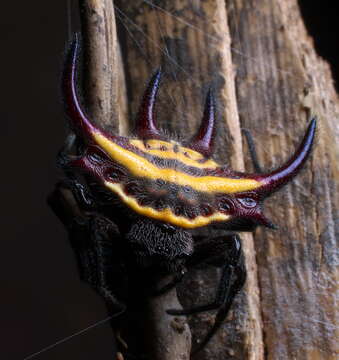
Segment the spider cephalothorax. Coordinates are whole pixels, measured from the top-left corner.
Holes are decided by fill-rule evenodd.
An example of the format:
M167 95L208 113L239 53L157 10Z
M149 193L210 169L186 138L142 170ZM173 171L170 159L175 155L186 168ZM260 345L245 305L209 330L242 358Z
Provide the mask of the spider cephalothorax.
M151 80L144 96L137 120L136 129L137 138L129 138L105 133L90 122L81 107L76 93L76 71L78 43L74 42L68 60L64 80L65 99L73 130L86 142L87 148L82 157L72 162L70 166L81 168L109 190L118 196L122 202L133 211L143 216L182 228L196 228L219 222L226 224L235 220L248 220L248 223L269 226L273 226L262 214L261 203L263 199L279 188L297 174L310 153L315 130L315 120L312 121L301 145L289 162L280 168L267 174L247 174L233 171L216 163L211 158L215 128L215 114L212 92L208 93L202 124L196 136L186 142L186 146L166 138L156 127L154 108L161 74L158 70Z
M209 226L218 226L229 231L252 230L256 225L274 226L262 213L262 203L264 199L292 179L299 171L310 154L315 132L315 120L312 120L301 144L295 153L286 164L274 171L268 173L244 174L219 165L211 158L215 133L215 108L212 92L208 92L202 123L196 135L191 139L182 143L167 138L156 126L154 107L160 80L161 72L157 71L151 80L143 98L135 128L136 137L124 137L106 133L95 126L88 118L82 109L77 93L76 78L79 41L76 37L66 58L63 80L63 91L67 114L76 137L75 143L76 153L71 155L71 141L60 154L59 163L64 170L67 180L59 184L50 199L51 206L69 230L71 242L76 252L83 279L89 283L104 297L111 311L122 312L129 297L126 293L135 291L137 298L153 285L160 275L173 275L173 281L164 286L162 291L169 289L182 279L184 273L194 267L203 264L221 266L221 276L215 299L211 303L183 310L169 310L169 314L184 315L219 308L214 325L200 345L206 344L225 318L234 298L245 282L246 273L241 254L241 244L238 235L230 232L222 236L212 238L196 236L191 229ZM62 188L71 189L81 211L70 209L58 192ZM130 290L126 291L127 283Z

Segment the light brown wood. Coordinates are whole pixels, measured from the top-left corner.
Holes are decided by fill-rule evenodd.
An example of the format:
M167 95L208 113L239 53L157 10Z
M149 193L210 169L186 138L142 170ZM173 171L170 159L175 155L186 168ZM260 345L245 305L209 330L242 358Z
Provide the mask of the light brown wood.
M86 70L83 74L84 80L84 90L86 106L93 121L105 128L114 131L119 130L126 132L126 102L123 100L126 98L124 74L119 53L113 3L111 0L79 0L81 10L80 15L84 48L84 61Z
M275 167L287 160L302 137L310 117L314 115L318 116L318 133L314 151L303 172L293 182L267 202L266 212L281 229L275 232L263 230L257 232L255 239L259 272L261 305L263 314L265 349L265 359L271 360L282 359L333 360L338 358L338 312L336 301L338 294L338 235L338 166L339 104L329 67L315 52L313 42L305 30L296 0L275 1L269 0L228 0L227 4L234 50L233 56L236 72L236 82L238 105L242 126L251 130L256 143L261 163L268 169ZM248 169L251 165L247 158Z

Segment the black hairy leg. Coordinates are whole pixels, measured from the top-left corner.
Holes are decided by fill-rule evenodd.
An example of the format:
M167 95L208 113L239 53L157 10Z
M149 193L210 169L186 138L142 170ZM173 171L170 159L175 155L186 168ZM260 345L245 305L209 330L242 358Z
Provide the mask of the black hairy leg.
M120 235L116 225L106 217L100 214L93 212L85 212L81 209L82 201L78 203L75 198L79 188L76 186L72 188L70 182L60 182L48 199L49 205L57 216L67 229L70 242L76 257L78 267L81 280L89 284L105 301L109 314L112 318L111 325L114 331L118 334L121 327L121 320L119 315L125 312L126 308L124 295L126 292L126 272L123 264L121 260L121 250L119 245L121 241ZM118 336L116 337L118 350L125 351L125 343ZM83 197L77 197L81 200Z
M175 287L182 281L184 277L187 272L187 270L185 266L183 266L181 270L174 274L172 280L167 283L160 288L153 291L153 296L159 296L169 291Z
M115 225L109 220L103 216L96 215L92 215L81 219L77 218L76 222L70 232L70 240L78 259L81 279L91 285L103 298L107 304L111 314L117 315L125 310L125 305L118 300L115 294L123 293L124 268L120 261L114 258L114 250L113 246L114 242L119 242L119 234ZM87 232L87 238L85 237Z
M169 314L178 316L183 315L188 315L218 309L214 324L207 334L205 338L194 351L197 352L205 346L222 324L226 317L232 304L234 299L245 283L246 277L246 270L243 261L240 238L236 233L229 235L200 241L196 244L194 252L187 264L187 269L208 265L221 267L221 274L214 301L210 303L188 308L182 310L170 309L167 311Z
M187 259L184 266L180 267L177 272L174 273L172 280L159 289L154 292L154 296L160 295L170 290L181 282L189 270L197 267L201 267L209 265L213 265L219 267L223 267L228 258L233 256L233 250L235 242L234 238L238 235L233 234L228 236L222 236L206 240L206 238L201 236L195 238L195 243L193 255ZM236 244L240 243L240 239L238 239Z
M210 303L187 309L179 310L171 309L166 312L172 315L189 315L200 312L218 309L224 304L228 297L229 290L232 286L232 280L233 276L237 271L241 253L241 243L238 234L209 239L197 244L193 254L187 262L187 268L190 268L205 265L214 265L218 266L222 263L222 268L220 280L214 301Z
M232 270L232 275L234 275L234 279L232 285L228 286L227 291L226 297L224 302L219 309L216 315L214 324L205 337L199 344L196 348L193 349L192 354L193 355L203 349L210 340L218 330L225 320L232 305L233 301L237 294L242 288L246 280L246 269L244 263L243 257L241 256L236 266Z
M48 198L48 202L53 211L65 226L68 231L70 242L76 256L81 280L86 282L103 297L109 308L112 315L117 315L125 310L125 305L114 295L120 292L117 287L123 288L124 271L121 262L114 256L120 251L114 251L113 245L117 246L120 241L120 236L117 227L113 222L102 215L94 213L83 213L79 208L76 202L72 203L64 191L70 190L69 185L65 188L62 183L59 183L54 191ZM77 190L71 192L74 194Z

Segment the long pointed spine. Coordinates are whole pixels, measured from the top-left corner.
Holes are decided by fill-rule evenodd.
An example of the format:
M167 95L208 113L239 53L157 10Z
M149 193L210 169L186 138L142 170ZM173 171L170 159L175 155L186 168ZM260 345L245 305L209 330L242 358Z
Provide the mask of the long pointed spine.
M161 70L159 69L152 77L146 90L143 97L142 101L137 118L135 130L138 137L145 139L148 138L158 139L162 139L163 137L158 129L156 125L155 114L155 105L159 88L160 81L161 77Z
M77 67L81 44L80 35L76 33L71 44L66 56L63 72L62 85L62 90L66 113L70 120L72 130L78 135L88 137L94 132L98 130L91 124L81 106L77 92Z
M263 184L263 186L256 190L269 196L272 192L279 190L278 189L282 186L288 182L294 177L296 176L303 166L312 150L312 146L314 141L316 126L316 118L313 118L310 123L307 130L305 135L299 147L294 154L286 164L274 171L268 174L260 175L259 179Z
M206 100L203 118L199 129L197 133L191 140L189 143L189 147L201 153L206 157L210 157L213 152L213 145L216 131L215 126L215 103L213 95L211 88L208 92Z

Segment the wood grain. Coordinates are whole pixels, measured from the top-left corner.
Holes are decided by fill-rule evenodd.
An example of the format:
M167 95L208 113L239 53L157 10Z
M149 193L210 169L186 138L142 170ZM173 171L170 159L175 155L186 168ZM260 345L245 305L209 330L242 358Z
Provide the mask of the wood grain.
M268 169L276 167L289 158L300 140L311 116L316 115L318 119L318 134L314 153L302 173L293 182L267 202L267 212L281 230L274 232L261 230L256 233L255 240L259 273L261 305L264 325L265 358L270 360L283 359L313 359L333 360L338 358L338 311L336 303L338 296L338 215L338 138L339 128L338 117L339 105L329 67L315 52L312 40L307 33L302 21L297 2L293 0L278 1L264 0L254 1L228 0L227 4L234 50L233 59L236 70L236 84L238 105L242 127L249 128L255 139L261 163ZM247 157L248 168L252 168Z
M83 73L85 102L88 110L93 121L105 128L112 131L121 130L121 132L126 131L126 96L124 76L118 44L113 3L111 0L79 0L80 9L80 16L82 28L84 61L86 71Z

